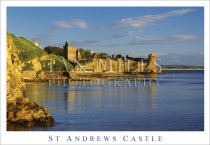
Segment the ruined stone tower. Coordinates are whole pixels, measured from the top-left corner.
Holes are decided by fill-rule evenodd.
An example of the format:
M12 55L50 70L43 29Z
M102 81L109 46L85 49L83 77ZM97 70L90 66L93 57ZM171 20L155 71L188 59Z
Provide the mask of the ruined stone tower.
M74 61L78 58L76 56L77 52L75 51L77 51L75 46L71 45L70 46L66 40L66 42L64 46L63 46L65 54L65 58L69 61Z
M150 53L148 56L148 61L147 65L146 70L150 72L157 72L156 59L156 54L153 52L154 53Z

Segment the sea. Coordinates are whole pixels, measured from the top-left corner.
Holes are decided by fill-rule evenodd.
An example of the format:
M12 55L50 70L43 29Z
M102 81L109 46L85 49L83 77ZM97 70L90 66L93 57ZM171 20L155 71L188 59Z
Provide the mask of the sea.
M142 78L138 81L133 78L122 79L123 81L118 82L114 79L107 79L96 81L75 82L62 84L34 83L27 83L25 94L28 97L39 104L48 108L55 120L55 125L50 127L35 127L31 128L15 127L14 130L33 131L204 131L204 70L170 70L156 76L154 80L150 81L149 78Z

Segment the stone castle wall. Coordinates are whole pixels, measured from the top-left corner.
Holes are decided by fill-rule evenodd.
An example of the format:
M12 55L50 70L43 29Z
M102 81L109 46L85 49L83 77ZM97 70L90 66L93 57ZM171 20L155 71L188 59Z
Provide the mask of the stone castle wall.
M148 64L142 61L125 60L119 59L116 60L112 59L102 59L94 58L93 60L82 64L81 66L77 64L76 71L84 71L84 68L86 71L95 72L142 72L146 70L147 65Z
M67 53L67 60L72 61L76 60L76 47L72 46L74 45L69 45L71 46L68 46Z

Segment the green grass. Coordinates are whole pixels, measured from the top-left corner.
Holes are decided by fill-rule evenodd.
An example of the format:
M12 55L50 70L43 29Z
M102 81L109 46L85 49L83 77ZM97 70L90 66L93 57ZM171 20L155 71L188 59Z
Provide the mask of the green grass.
M44 55L48 55L55 60L55 62L57 63L53 64L53 70L58 70L58 69L62 71L66 71L65 63L66 65L68 70L72 70L73 69L73 65L69 62L62 56L60 56L53 54L49 54L46 52L41 48L35 45L34 44L34 43L27 39L23 37L16 37L15 35L8 33L12 38L16 47L20 52L20 56L19 57L22 62L25 62L25 67L24 65L23 70L31 70L33 66L33 65L26 62L34 58L43 56ZM49 70L49 66L45 64L47 63L43 61L40 61L42 65L44 71L45 70Z
M53 63L52 68L53 71L69 71L73 69L73 68L72 64L67 61L63 56L60 56L53 54L48 55L55 60L55 63ZM41 61L42 67L43 65L43 70L46 71L50 71L50 67L49 62L43 61ZM66 68L67 66L67 70Z
M54 54L50 54L51 57L56 61L57 65L61 66L62 71L63 70L66 70L65 65L65 63L68 70L72 70L73 67L72 64L69 63L63 56L59 56Z
M21 61L27 61L32 59L36 57L40 57L46 54L47 54L43 49L35 45L34 44L34 43L27 39L23 37L16 37L15 35L11 34L9 35L11 35L13 39L17 49L20 50L21 54L20 52L20 57Z

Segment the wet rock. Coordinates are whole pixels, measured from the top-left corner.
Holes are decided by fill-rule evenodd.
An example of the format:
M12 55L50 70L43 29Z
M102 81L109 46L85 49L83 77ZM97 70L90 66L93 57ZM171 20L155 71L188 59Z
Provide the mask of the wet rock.
M49 112L47 108L44 107L39 105L36 103L31 101L27 98L26 98L21 97L14 100L11 100L7 101L7 123L10 124L14 124L23 126L28 127L32 127L37 126L46 127L51 126L54 124L54 120L52 116Z

